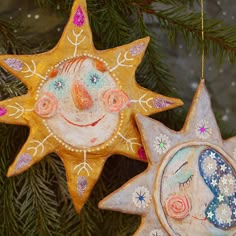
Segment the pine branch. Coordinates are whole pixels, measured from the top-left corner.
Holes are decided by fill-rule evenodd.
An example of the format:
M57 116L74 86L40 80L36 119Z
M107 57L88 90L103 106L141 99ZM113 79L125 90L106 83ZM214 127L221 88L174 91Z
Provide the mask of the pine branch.
M59 222L60 232L57 234L62 236L67 235L80 235L80 223L79 216L76 212L74 208L74 206L71 200L68 190L66 179L64 167L62 162L55 154L51 154L49 158L47 158L47 162L51 170L50 173L51 171L52 178L51 183L53 183L53 188L55 193L57 204L58 202L58 214L60 215L59 219L60 223Z
M59 14L65 14L66 12L69 13L69 11L72 5L73 1L71 0L34 0L34 3L38 5L41 8L49 9L54 11L58 13Z
M124 1L104 1L99 2L96 0L91 0L87 2L88 6L90 21L92 29L94 36L94 42L97 49L102 49L111 48L126 43L133 41L133 36L130 25L130 21L128 17L130 14L130 5L125 3ZM104 23L104 19L109 19L105 25Z
M59 208L60 220L60 234L61 236L68 235L81 235L81 228L79 215L75 212L74 206L71 201L68 200L68 201L61 205L60 210Z
M55 235L60 231L59 215L57 211L58 204L55 200L56 196L53 190L53 185L51 181L51 172L49 167L45 161L41 161L36 167L32 168L23 174L25 178L19 178L20 181L18 185L19 190L17 199L20 203L20 219L23 223L21 228L22 230L22 235L36 235L39 231L41 235Z
M174 83L174 78L171 76L167 66L163 62L163 57L160 53L161 49L157 42L157 38L156 36L144 21L144 17L140 9L135 6L133 2L130 5L121 1L107 1L103 4L95 4L96 0L92 0L89 6L90 18L95 38L96 47L101 49L101 45L106 48L109 48L130 42L142 37L151 36L151 41L148 48L142 63L137 72L136 77L138 82L143 86L158 92L163 92L167 95L176 95L173 91ZM102 23L104 19L109 19L104 27Z
M1 157L0 161L1 165L0 166L0 182L1 180L0 189L0 235L19 235L19 226L22 222L20 221L19 214L20 213L19 208L19 203L17 199L17 186L18 180L15 178L7 178L6 176L7 170L10 164L14 158L18 150L18 145L20 145L24 142L26 134L25 129L14 126L7 125L3 124L0 124L0 157Z
M94 190L94 194L96 191L96 196L105 196L118 188L123 184L133 177L142 172L146 168L146 164L137 161L131 160L125 157L118 156L114 156L109 159L105 165L102 175ZM118 236L133 235L138 226L140 222L140 217L132 215L124 214L115 212L107 211L101 211L102 217L98 223L98 225L102 225L100 235L111 235ZM103 198L97 199L95 202L100 200ZM96 197L93 194L92 198ZM112 227L109 226L112 225Z
M201 33L201 17L199 13L187 12L187 9L183 7L172 7L165 10L160 10L153 8L144 8L143 10L148 13L156 17L162 29L166 30L171 41L175 41L177 36L179 32L181 32L187 44L190 47L197 44L197 48L200 49L202 44ZM205 31L205 45L206 53L210 54L211 53L222 61L226 56L232 63L235 61L236 53L236 27L224 25L222 21L215 20L211 19L204 19Z
M162 50L158 42L158 37L146 23L144 23L143 18L139 17L139 21L137 18L138 26L135 27L136 36L137 38L142 37L149 35L151 39L143 60L136 74L137 80L141 85L150 89L154 91L162 93L166 95L176 96L175 88L175 79L171 74L168 67L164 62L164 57L162 54Z
M141 5L145 6L153 4L159 3L167 5L172 5L176 6L185 5L191 5L197 0L136 0L135 3L137 3Z
M16 30L18 30L20 32L22 28L18 22L12 21L7 20L0 18L0 52L1 54L5 53L12 54L16 54L23 51L27 48L27 41L22 39L17 36L19 36L18 32L16 35Z
M27 89L22 82L18 80L4 71L0 69L0 79L1 77L0 84L0 98L1 100L21 95L26 94L27 90Z
M166 95L172 96L176 96L176 93L174 89L175 85L174 81L174 77L170 74L168 67L163 63L163 56L162 56L160 47L157 42L153 39L150 43L145 55L142 63L138 70L137 76L137 80L141 85L150 89L154 91L159 92ZM150 31L149 35L152 35Z

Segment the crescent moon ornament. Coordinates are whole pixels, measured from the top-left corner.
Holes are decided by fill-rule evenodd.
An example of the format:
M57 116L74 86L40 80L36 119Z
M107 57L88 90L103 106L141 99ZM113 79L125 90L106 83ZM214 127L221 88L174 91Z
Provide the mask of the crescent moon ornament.
M153 236L160 235L164 236L169 235L182 235L186 236L195 235L206 235L210 236L219 235L227 235L234 236L236 229L236 136L226 140L222 140L221 134L211 107L210 97L205 86L205 81L202 79L196 92L189 112L182 130L178 131L171 130L161 123L157 121L142 115L137 115L136 118L148 160L148 168L142 173L130 180L119 189L109 195L99 203L99 208L124 212L125 213L142 215L142 222L135 235L144 236L148 235ZM133 195L137 189L146 189L140 193L141 196L139 205L144 205L146 203L145 207L137 207L138 205L133 203ZM149 201L146 201L147 192L149 195Z

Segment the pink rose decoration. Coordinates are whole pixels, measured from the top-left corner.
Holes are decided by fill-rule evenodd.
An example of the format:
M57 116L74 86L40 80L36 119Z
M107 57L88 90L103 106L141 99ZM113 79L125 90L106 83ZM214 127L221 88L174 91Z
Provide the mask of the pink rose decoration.
M189 213L191 209L191 205L189 200L187 196L172 196L168 198L166 202L166 208L167 214L171 217L175 219L184 219Z
M107 110L107 111L112 112L118 112L124 108L128 105L129 107L130 103L129 99L127 95L127 94L120 90L115 89L111 89L107 91L106 91L103 97L103 101L104 105Z
M49 93L46 93L36 102L35 107L35 112L40 116L44 118L49 118L55 115L56 112L58 107L58 103L57 100L54 95L53 95Z

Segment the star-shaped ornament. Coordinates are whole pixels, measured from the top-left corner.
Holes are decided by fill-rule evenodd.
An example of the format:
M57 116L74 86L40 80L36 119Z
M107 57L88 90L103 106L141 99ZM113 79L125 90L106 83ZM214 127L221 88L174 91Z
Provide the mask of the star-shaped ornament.
M226 235L233 235L236 231L236 215L233 214L236 208L233 202L236 196L236 187L235 183L236 175L236 159L232 156L236 146L236 136L227 140L222 139L214 114L211 107L210 97L205 86L204 80L202 80L197 90L183 129L177 132L168 128L161 123L148 117L141 115L137 115L136 118L148 160L148 168L142 173L130 180L119 189L109 195L99 203L99 208L119 211L131 214L137 214L142 216L142 222L135 235L145 236L152 235L154 231L161 230L164 235ZM226 191L222 179L233 179L233 185ZM227 209L227 216L222 214L222 209ZM141 200L139 197L133 198L134 193L137 196L143 196ZM209 170L208 166L212 161L212 168ZM224 171L220 168L224 166Z
M181 100L163 96L141 87L135 81L135 72L143 56L149 41L148 37L116 48L99 51L94 48L85 0L75 0L70 18L56 47L47 52L34 55L0 55L0 65L19 79L28 87L28 94L0 102L0 121L5 123L25 125L30 127L30 133L28 139L14 162L9 169L7 176L16 175L26 170L49 153L54 152L59 155L65 166L69 190L76 209L78 213L87 199L101 172L107 158L113 154L121 154L136 159L145 161L145 156L142 148L140 136L135 124L134 113L139 113L146 115L170 109L182 105Z

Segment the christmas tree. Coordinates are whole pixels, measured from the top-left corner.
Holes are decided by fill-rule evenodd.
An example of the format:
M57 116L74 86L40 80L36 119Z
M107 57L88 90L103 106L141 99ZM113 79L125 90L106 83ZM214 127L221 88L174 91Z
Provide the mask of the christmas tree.
M130 178L142 172L147 165L121 156L114 156L107 161L101 177L94 189L88 201L80 213L76 213L68 192L63 164L56 155L52 154L26 172L15 177L7 178L6 175L8 168L21 148L27 137L29 130L25 127L0 124L0 163L0 202L1 206L0 217L0 235L133 235L140 222L140 217L99 210L96 204L105 196L119 187ZM87 0L90 22L93 34L93 40L97 49L101 50L125 44L146 36L150 36L151 40L142 63L136 72L137 83L151 90L168 96L181 97L186 103L185 107L166 112L153 116L173 129L178 130L182 127L188 105L194 92L188 92L189 88L194 87L200 77L201 27L201 20L198 1L190 0L146 0L114 0ZM32 54L48 51L57 43L68 17L73 1L61 0L35 0L34 4L30 4L31 9L25 17L22 11L29 1L22 2L14 16L6 12L0 17L0 54ZM216 12L226 13L221 7L221 3L218 1L208 7L209 12L205 18L205 50L208 56L207 65L210 64L206 81L213 82L211 74L216 73L211 69L218 66L219 62L234 63L236 52L236 28L217 19L211 16ZM1 100L25 94L28 89L19 81L1 68L0 75L0 90ZM222 123L222 119L227 120L230 110L225 108L223 112L218 107L218 123L221 124L224 139L235 134L227 123ZM179 67L182 63L169 59L180 50L179 57L187 57L183 52L183 46L189 57L185 62L183 68ZM225 82L234 86L234 81L226 80L229 75L223 74L223 66L221 63L218 76L214 81L214 83L226 76ZM233 97L233 89L228 88L222 93L229 102ZM190 71L191 77L180 72L176 73L173 67L177 67L177 71L182 70ZM212 86L213 104L217 102L217 95ZM199 73L192 73L195 68ZM47 26L52 23L53 27ZM198 61L199 66L194 64ZM215 12L212 6L216 7ZM168 55L168 59L163 57ZM190 61L189 65L186 61Z

